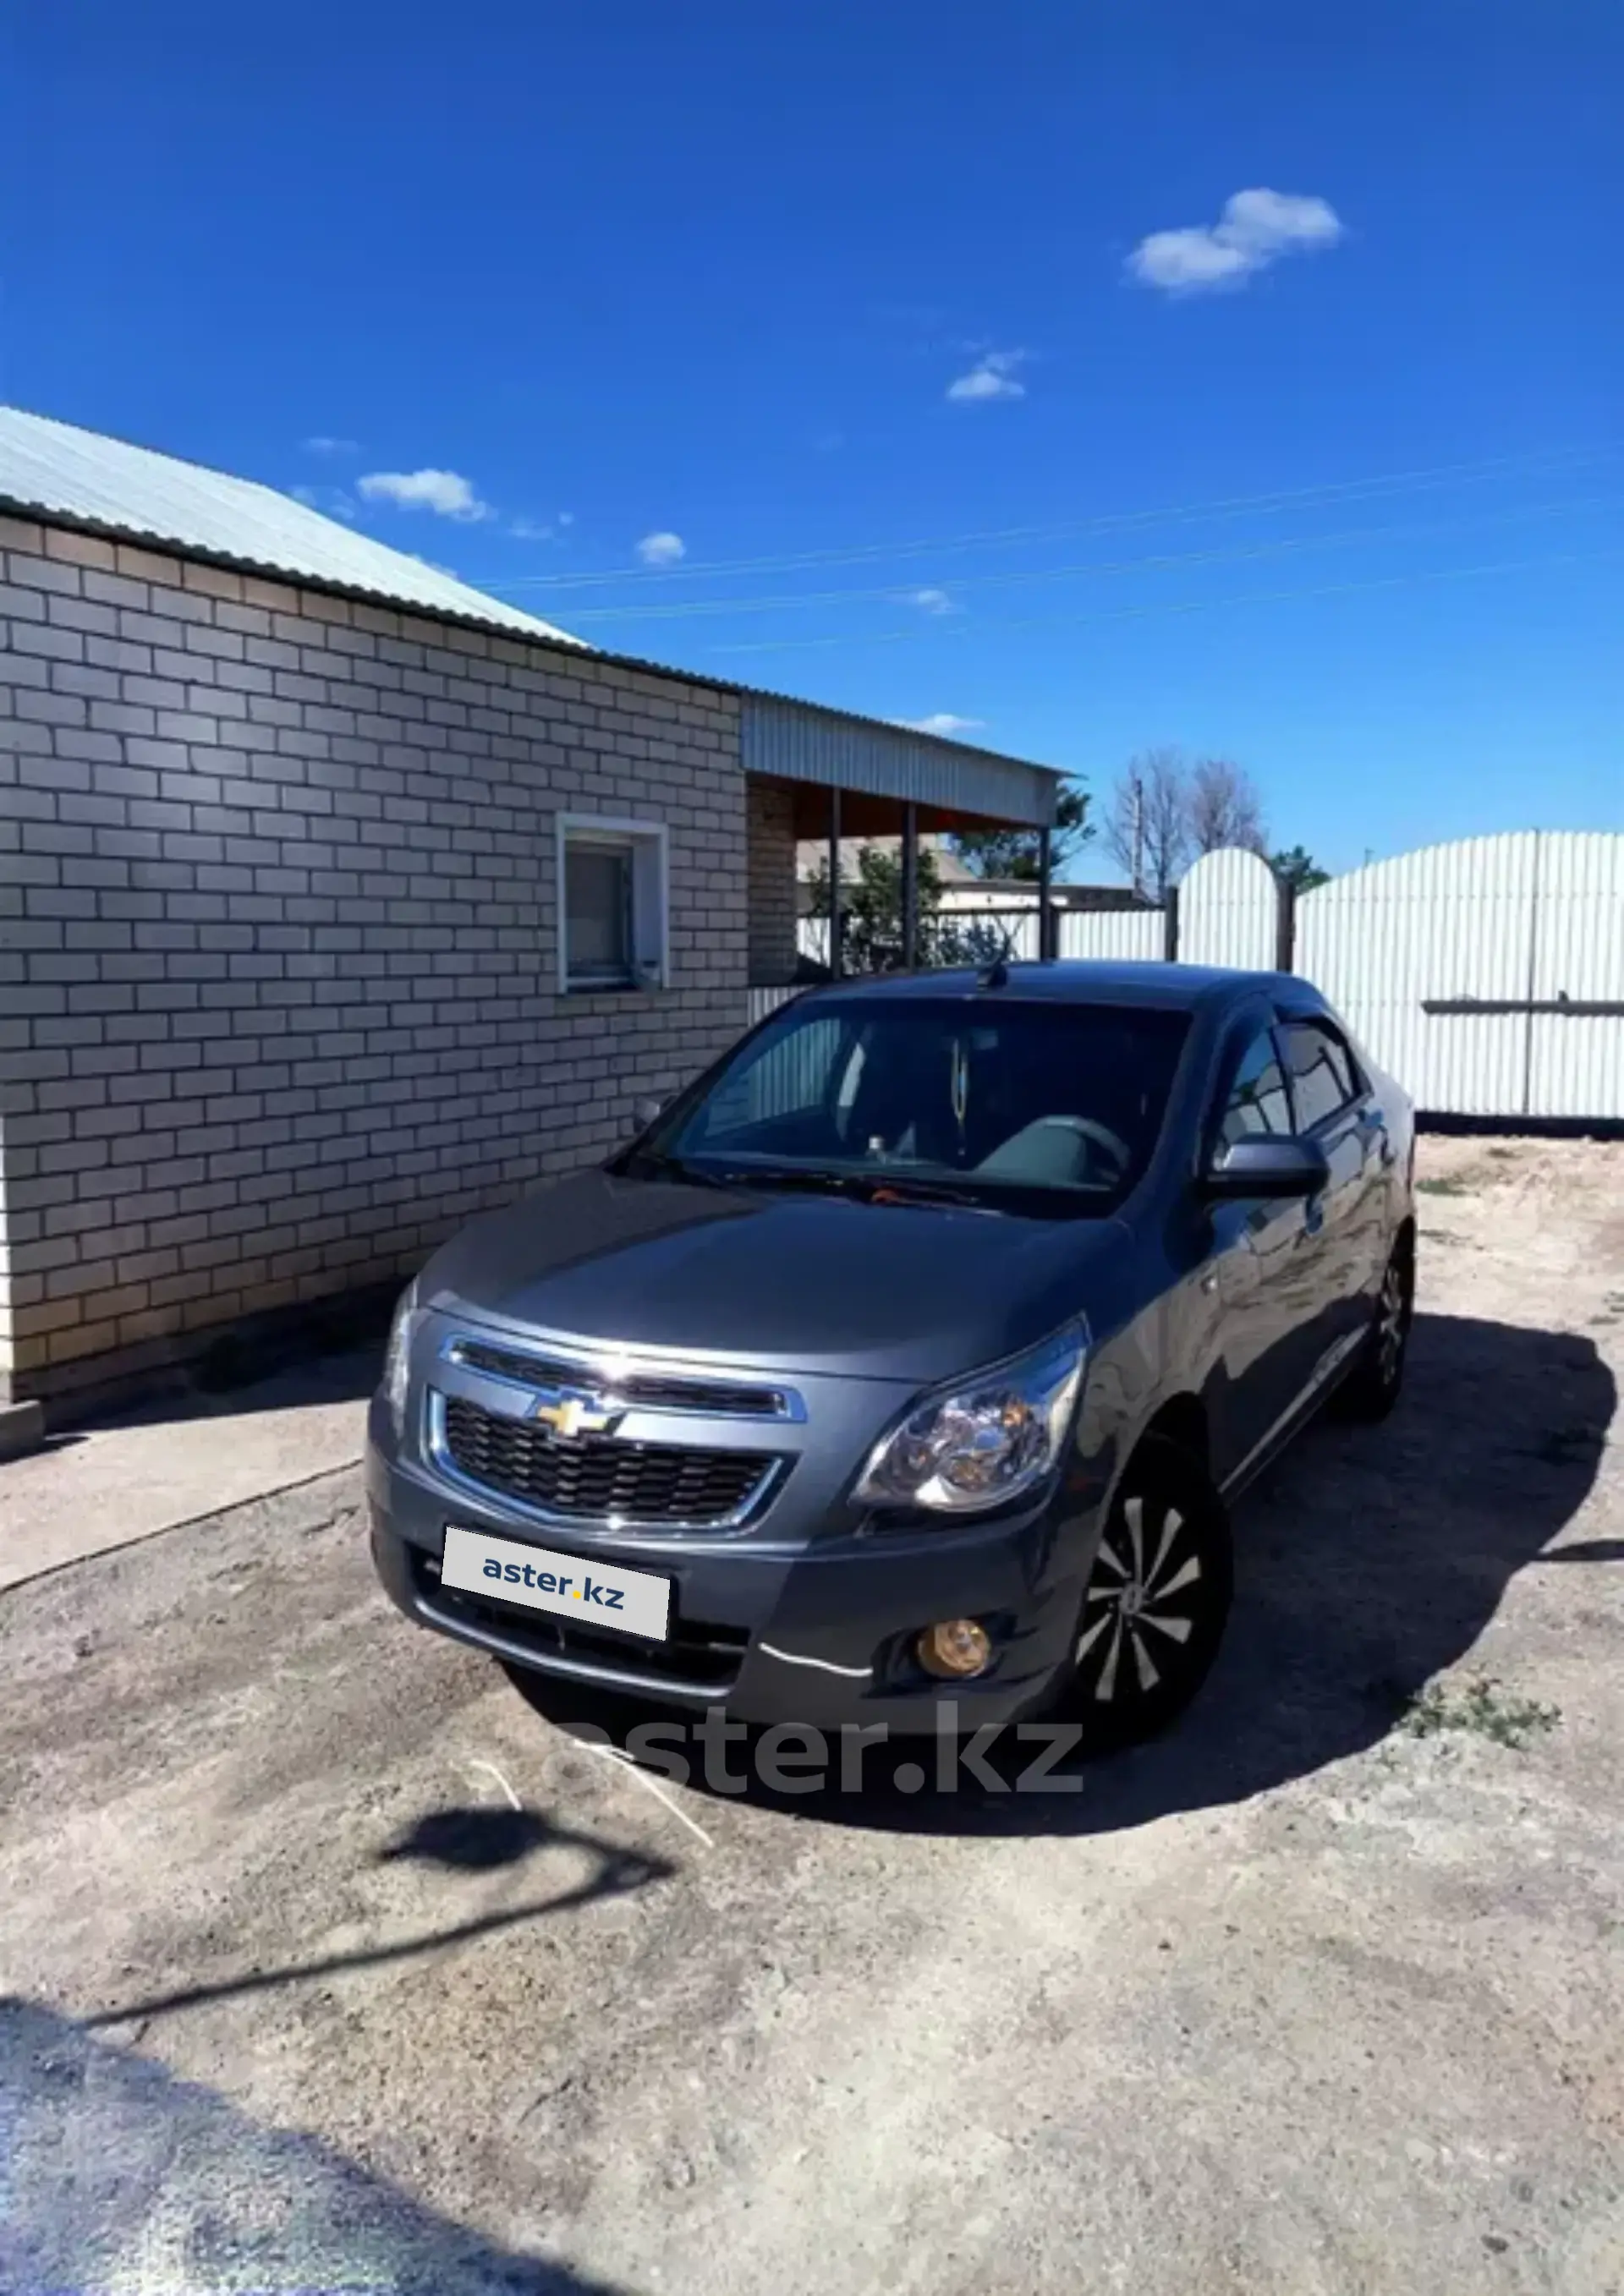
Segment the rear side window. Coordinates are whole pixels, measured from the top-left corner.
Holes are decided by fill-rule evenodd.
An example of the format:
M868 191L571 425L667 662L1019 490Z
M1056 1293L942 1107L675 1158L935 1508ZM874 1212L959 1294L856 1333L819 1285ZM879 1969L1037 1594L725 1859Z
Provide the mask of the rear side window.
M1219 1120L1218 1143L1225 1147L1249 1136L1290 1134L1292 1128L1291 1106L1272 1032L1264 1029L1253 1038L1242 1055Z
M1357 1086L1350 1058L1340 1038L1329 1029L1314 1021L1290 1021L1280 1031L1288 1065L1298 1130L1308 1132L1345 1107L1357 1096Z

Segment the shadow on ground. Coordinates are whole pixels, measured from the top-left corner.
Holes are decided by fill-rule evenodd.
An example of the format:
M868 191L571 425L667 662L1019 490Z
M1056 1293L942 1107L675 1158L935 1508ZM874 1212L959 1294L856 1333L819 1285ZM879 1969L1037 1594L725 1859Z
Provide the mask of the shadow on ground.
M31 2003L0 2000L0 2120L4 2205L0 2216L0 2287L22 2292L161 2286L171 2296L209 2296L220 2289L389 2291L389 2296L611 2296L611 2291L559 2265L513 2253L428 2210L398 2189L312 2137L259 2125L213 2090L176 2079L152 2060L91 2039L73 2022Z
M1459 1316L1421 1315L1415 1323L1406 1394L1392 1419L1374 1429L1320 1421L1236 1507L1237 1595L1226 1648L1195 1708L1162 1740L1106 1760L1060 1764L1059 1791L989 1791L961 1773L952 1792L937 1791L934 1751L926 1743L923 1787L903 1793L865 1756L865 1791L773 1794L754 1782L743 1798L827 1822L936 1833L1103 1833L1175 1812L1239 1802L1374 1745L1393 1729L1427 1680L1469 1654L1516 1572L1541 1560L1605 1564L1620 1551L1616 1539L1590 1540L1547 1554L1593 1486L1617 1401L1614 1378L1587 1338ZM588 1721L618 1739L651 1712L586 1694L542 1676L513 1677L536 1710L565 1727ZM1002 1768L1013 1778L1032 1756L1021 1747ZM911 1750L886 1749L890 1780ZM696 1758L690 1783L706 1784Z
M85 2020L86 2030L150 2019L182 2009L404 1962L488 1937L545 1917L567 1914L599 1898L627 1894L673 1875L677 1869L662 1857L611 1844L528 1808L504 1809L459 1807L426 1813L378 1853L378 1863L418 1862L464 1873L487 1873L518 1865L537 1849L552 1847L583 1851L591 1862L586 1878L571 1888L476 1915L461 1923L348 1951L198 1981L111 2006Z

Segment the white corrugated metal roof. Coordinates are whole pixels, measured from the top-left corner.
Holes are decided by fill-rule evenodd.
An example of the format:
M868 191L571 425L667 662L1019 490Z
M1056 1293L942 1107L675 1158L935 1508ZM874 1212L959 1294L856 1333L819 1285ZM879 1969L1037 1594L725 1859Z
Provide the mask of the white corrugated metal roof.
M264 573L308 580L396 604L575 645L580 640L265 486L12 407L0 406L0 505L86 522L142 540L199 552Z
M608 652L260 484L15 408L0 406L0 508L114 534L238 567L587 652L604 664L683 681L742 698L742 763L747 771L918 801L975 816L1039 825L1053 820L1059 775L1054 769L842 709L752 689L701 672Z

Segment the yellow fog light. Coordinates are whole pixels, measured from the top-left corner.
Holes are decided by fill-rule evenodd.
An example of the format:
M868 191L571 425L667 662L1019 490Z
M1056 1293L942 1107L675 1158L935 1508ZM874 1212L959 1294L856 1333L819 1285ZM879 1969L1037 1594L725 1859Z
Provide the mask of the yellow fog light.
M991 1658L991 1643L986 1629L974 1620L963 1619L939 1622L921 1632L915 1644L918 1660L927 1672L942 1678L964 1678L984 1671Z

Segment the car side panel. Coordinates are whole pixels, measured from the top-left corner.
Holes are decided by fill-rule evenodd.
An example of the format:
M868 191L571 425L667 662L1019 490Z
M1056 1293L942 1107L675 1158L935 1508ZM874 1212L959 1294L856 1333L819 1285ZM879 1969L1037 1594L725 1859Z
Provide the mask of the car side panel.
M1132 1381L1114 1377L1111 1387L1123 1414L1111 1453L1119 1472L1146 1429L1169 1403L1193 1398L1202 1407L1213 1478L1222 1489L1246 1480L1289 1437L1354 1357L1347 1335L1360 1332L1399 1226L1412 1210L1413 1115L1406 1094L1350 1040L1369 1088L1324 1142L1333 1168L1333 1188L1316 1203L1199 1205L1186 1180L1164 1183L1155 1227L1166 1259L1152 1252L1136 1270L1155 1317L1157 1339L1146 1353L1144 1319L1138 1320ZM1216 1089L1238 1036L1270 1009L1262 998L1234 1008L1210 1045L1205 1092ZM1299 1010L1337 1020L1304 983ZM1188 1103L1183 1119L1193 1139L1202 1118Z
M1356 1102L1323 1123L1310 1135L1325 1151L1330 1176L1328 1188L1305 1207L1305 1389L1329 1380L1362 1336L1367 1303L1372 1291L1373 1211L1379 1215L1379 1189L1367 1168L1368 1135L1360 1102Z

